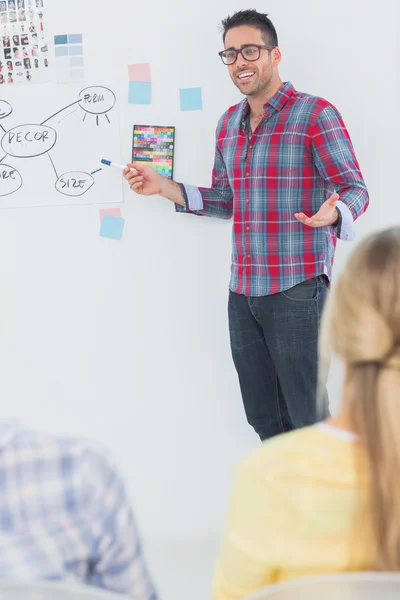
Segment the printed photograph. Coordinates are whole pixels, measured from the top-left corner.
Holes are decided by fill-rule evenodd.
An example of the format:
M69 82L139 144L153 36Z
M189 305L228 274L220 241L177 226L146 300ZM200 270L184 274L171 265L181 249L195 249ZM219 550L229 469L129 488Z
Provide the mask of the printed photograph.
M17 21L17 13L15 12L9 12L9 17L10 23L16 23Z

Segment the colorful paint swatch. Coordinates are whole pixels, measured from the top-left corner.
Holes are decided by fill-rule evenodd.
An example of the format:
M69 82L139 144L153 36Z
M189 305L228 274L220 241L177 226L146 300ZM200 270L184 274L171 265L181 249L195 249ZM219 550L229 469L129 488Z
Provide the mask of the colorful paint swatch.
M151 82L129 81L129 87L128 102L131 104L151 104Z
M180 107L181 111L202 110L202 90L199 86L195 88L180 88Z
M66 83L84 81L83 34L60 34L54 36L56 63L57 83Z
M100 224L102 224L103 219L104 215L107 215L115 217L121 217L121 209L119 208L108 208L106 209L101 209L99 210L100 220Z
M134 64L128 65L128 69L129 81L147 82L151 82L150 63L138 63Z
M123 218L107 214L104 214L101 222L100 233L100 237L105 237L110 239L119 240L122 238L125 220Z
M173 177L173 168L175 131L175 127L138 125L134 125L133 139L132 160L135 162L141 162L151 167L164 176L170 179Z

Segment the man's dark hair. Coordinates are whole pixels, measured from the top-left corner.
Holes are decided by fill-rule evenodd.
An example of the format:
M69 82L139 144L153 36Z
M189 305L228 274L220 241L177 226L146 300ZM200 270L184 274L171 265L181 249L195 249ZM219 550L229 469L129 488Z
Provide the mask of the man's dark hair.
M266 45L278 46L278 39L276 30L272 22L269 18L267 14L260 13L253 9L239 11L228 17L221 22L224 44L227 32L232 28L245 25L257 28L262 32L262 35Z

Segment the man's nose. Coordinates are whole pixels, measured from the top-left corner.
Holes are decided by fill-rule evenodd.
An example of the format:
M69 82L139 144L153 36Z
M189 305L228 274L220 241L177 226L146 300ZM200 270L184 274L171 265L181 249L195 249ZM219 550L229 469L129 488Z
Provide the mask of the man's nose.
M238 68L242 68L245 66L247 66L247 62L243 56L241 55L243 54L238 53L237 60L237 66Z

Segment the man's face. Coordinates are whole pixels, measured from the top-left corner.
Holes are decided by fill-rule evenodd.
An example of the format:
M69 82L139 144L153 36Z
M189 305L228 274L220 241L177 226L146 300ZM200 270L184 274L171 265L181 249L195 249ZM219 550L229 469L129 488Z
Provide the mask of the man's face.
M271 82L274 72L274 68L277 64L273 58L271 51L264 49L260 49L260 57L255 61L247 60L239 53L235 63L227 66L231 78L234 83L245 96L256 96L263 92ZM261 31L257 28L250 26L240 26L231 29L227 32L225 40L225 49L240 49L249 44L261 45L268 45L262 36ZM243 76L248 73L250 76Z

